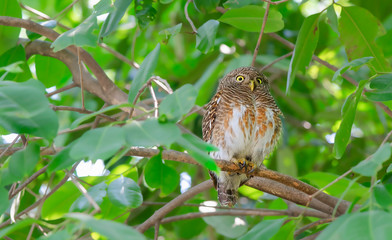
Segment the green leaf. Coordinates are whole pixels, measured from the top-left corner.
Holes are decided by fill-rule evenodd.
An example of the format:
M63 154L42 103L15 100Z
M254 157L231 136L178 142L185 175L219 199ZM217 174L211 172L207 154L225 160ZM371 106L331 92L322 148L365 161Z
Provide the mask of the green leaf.
M71 45L74 45L80 47L87 46L96 47L98 40L98 36L93 33L94 31L98 29L97 16L107 12L111 11L111 0L102 0L95 5L94 6L94 10L92 14L79 25L77 27L73 28L62 34L52 43L51 47L54 47L53 51L56 52L61 50Z
M38 240L66 240L73 239L68 230L62 230L55 232L51 232L46 236L44 235L37 239Z
M382 164L390 158L391 154L391 147L389 143L385 143L387 144L382 145L371 157L370 159L361 161L361 162L352 168L353 171L360 174L364 176L375 176L380 169L382 168Z
M260 32L265 12L264 8L260 6L248 5L240 8L236 8L230 9L221 16L218 20L225 23L229 24L239 29L250 32ZM282 19L282 14L278 11L274 9L270 9L264 31L266 33L276 32L284 28L284 23Z
M258 224L253 227L249 232L242 236L239 240L250 240L265 239L269 239L273 237L279 230L285 220L284 218L282 219L268 220L264 220L262 221Z
M344 178L337 182L326 189L325 192L333 196L337 197L341 197L348 187L349 189L343 198L348 201L353 201L359 198L366 199L369 195L369 189L358 183L352 183L353 180ZM301 177L301 180L305 180L320 189L324 187L333 181L335 181L340 175L324 172L311 172Z
M332 4L327 8L327 12L328 22L332 30L339 35L340 35L338 28L338 21L337 16L334 7L334 5Z
M371 80L369 87L373 90L365 92L366 97L371 100L374 101L387 101L392 100L392 74L390 73L388 74L384 74L376 77Z
M70 128L73 129L83 122L96 116L100 114L102 114L106 112L121 108L132 107L132 105L128 103L122 103L124 104L113 105L102 109L93 113L84 115L77 119L71 124Z
M391 194L384 185L380 184L377 184L373 189L373 196L376 201L379 205L385 209L389 209L392 204L392 196Z
M71 149L77 141L75 141L71 143L65 148L56 154L53 159L49 164L47 171L50 173L67 168L71 166L76 162L80 160L78 159L73 159L70 155L70 151Z
M8 209L10 202L8 198L9 195L7 190L4 187L0 187L0 215L1 215Z
M228 0L224 2L223 5L226 8L239 8L248 5L259 5L263 3L258 0L240 0L242 1L234 0Z
M87 194L99 205L103 202L103 199L106 195L106 190L107 186L105 182L102 182L98 184L94 186L93 186L87 190ZM90 203L84 195L82 195L70 206L70 211L84 211L92 207Z
M296 222L298 221L291 221L287 222L282 226L281 226L279 230L270 240L280 240L284 239L289 240L294 239L293 237L298 223Z
M375 57L373 61L369 63L376 71L383 72L391 71L390 65L385 58L383 53L376 43L375 40L381 26L377 18L374 17L368 10L355 6L351 7L341 7L341 17L339 21L339 26L340 38L345 47L347 55L350 61L353 59L360 58L366 56L370 56Z
M70 78L71 74L66 65L62 62L56 59L51 57L47 57L39 55L35 55L35 64L37 77L45 86L47 88L58 85L59 83L64 81ZM47 70L50 69L50 71Z
M10 132L31 134L51 140L57 135L58 125L58 119L56 114L49 106L49 102L40 88L34 87L31 82L20 83L8 82L1 82L0 87L0 125Z
M126 139L127 143L131 146L141 146L148 147L162 145L169 145L176 141L180 137L181 133L177 126L173 123L159 123L157 119L151 118L140 122L134 121L130 124L124 127L124 130L126 134Z
M162 161L162 156L160 152L159 154L151 158L148 162L145 167L145 180L148 185L153 188L161 188L161 196L166 196L173 192L177 187L179 185L180 177L176 170L168 166Z
M165 97L159 106L159 112L161 115L165 115L168 120L176 122L183 117L182 116L190 111L194 105L197 96L197 92L195 88L190 84L186 84L172 93L172 94Z
M22 229L35 223L39 223L41 222L37 220L32 218L28 218L28 219L21 220L16 222L9 226L0 230L0 238L4 238L3 237L8 235L18 230Z
M39 23L41 26L53 29L54 28L57 26L57 22L54 20L49 20L47 21L41 22ZM39 33L32 32L28 30L26 30L26 33L27 37L31 40L35 40L41 37L43 35L37 34ZM38 54L37 56L39 56Z
M104 127L90 130L85 133L78 139L76 144L74 144L69 153L72 158L76 160L80 160L86 158L91 160L102 159L106 159L114 155L125 143L124 130L118 127Z
M333 151L336 158L340 159L344 153L349 141L351 134L351 129L355 118L357 106L359 101L361 97L362 92L367 81L363 79L359 84L355 93L351 94L346 100L342 108L342 120L338 130L336 133Z
M293 177L297 177L298 171L297 162L296 164L295 156L292 150L288 147L284 147L279 149L280 150L276 152L277 156L277 171L283 174L285 174L289 175Z
M177 141L183 148L185 148L192 157L203 166L213 171L218 171L218 168L215 162L208 154L208 152L213 151L217 151L218 149L214 146L203 141L192 135L188 134L182 134L181 138Z
M182 23L180 23L174 26L163 30L159 32L159 35L163 35L164 37L163 43L167 44L171 37L172 37L178 34L180 31L182 27Z
M212 216L208 217L203 217L203 220L209 225L214 228L216 232L226 237L235 239L243 235L247 230L247 225L245 221L238 217L230 216Z
M159 53L160 51L160 44L157 44L153 51L150 52L144 60L139 69L135 77L132 82L130 90L128 99L129 103L133 103L137 94L137 93L142 86L151 76L157 65Z
M132 0L116 0L114 4L114 10L111 12L109 14L102 26L101 31L100 29L99 39L108 35L116 29L118 24L125 13L127 9L132 2Z
M366 212L357 212L349 214L345 214L334 221L326 228L325 228L317 238L317 240L326 240L332 239L336 240L357 239L367 239L388 240L392 234L392 229L390 226L392 219L392 214L378 210L371 210Z
M196 39L196 48L205 54L212 50L213 50L217 31L219 26L219 22L215 20L210 20L205 23L197 30Z
M140 188L134 180L121 176L109 184L107 193L110 200L113 204L125 207L135 208L141 205L143 201L143 196L142 196Z
M320 13L309 16L305 19L302 25L297 38L293 55L290 64L288 72L287 82L286 93L289 93L292 85L295 79L295 74L299 71L305 72L305 68L309 65L313 54L318 42L319 34L319 29L318 25Z
M18 41L19 37L19 34L21 29L19 27L15 27L0 25L0 54L4 52L11 47L16 45ZM17 0L4 0L0 1L0 16L7 16L11 17L22 18L21 8Z
M362 58L356 59L350 62L346 63L340 68L335 72L331 81L334 82L338 77L338 76L342 74L348 70L352 69L352 68L360 66L366 63L367 63L373 59L373 57L364 57Z
M9 169L10 173L16 177L16 178L21 179L26 176L27 176L32 173L40 157L40 146L36 143L32 142L28 144L28 146L24 149L19 151L12 155L11 160L10 158Z
M71 181L68 181L45 201L42 207L41 214L43 219L48 220L53 220L58 219L64 217L64 215L68 213L71 206L74 201L82 194Z
M140 29L146 29L147 27L151 21L155 20L155 16L157 12L155 8L152 7L152 0L135 0L135 11L139 26L142 28Z
M23 82L31 78L32 77L29 66L27 65L26 61L26 57L25 50L21 45L17 45L17 46L10 49L5 52L4 54L0 56L0 67L4 68L0 71L0 76L5 75L3 76L4 80L11 80L17 82ZM19 66L22 70L22 72L16 73L12 73L8 72L8 73L5 71L9 71L5 67L13 64L17 62ZM0 24L0 28L2 27Z
M125 240L123 239L132 240L145 240L145 237L135 229L129 226L123 224L108 220L99 220L92 217L86 214L76 213L70 213L66 217L80 221L82 223L80 226L81 228L88 227L92 232L96 232L104 236L108 239L113 240Z

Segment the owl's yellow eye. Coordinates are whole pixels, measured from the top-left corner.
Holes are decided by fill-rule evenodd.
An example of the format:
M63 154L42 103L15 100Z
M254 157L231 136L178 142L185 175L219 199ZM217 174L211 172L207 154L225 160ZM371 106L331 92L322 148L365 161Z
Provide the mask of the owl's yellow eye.
M260 85L262 82L262 78L258 77L257 76L256 80Z
M240 75L236 77L236 79L238 82L242 82L244 80L244 76Z

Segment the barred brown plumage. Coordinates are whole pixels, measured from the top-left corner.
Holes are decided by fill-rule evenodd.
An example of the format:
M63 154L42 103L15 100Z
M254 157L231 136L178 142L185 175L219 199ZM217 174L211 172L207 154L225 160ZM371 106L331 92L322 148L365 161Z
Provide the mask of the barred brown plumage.
M270 154L274 148L279 138L281 131L281 119L282 113L276 104L274 99L270 93L268 80L265 76L252 67L242 67L232 71L221 79L216 93L207 106L202 125L204 142L205 141L218 147L219 151L209 153L213 158L230 160L242 164L254 165L261 168L264 158ZM214 172L210 172L210 175L218 192L218 198L221 205L228 206L232 206L236 204L238 197L238 188L249 179L246 174L228 173L222 171L218 177Z

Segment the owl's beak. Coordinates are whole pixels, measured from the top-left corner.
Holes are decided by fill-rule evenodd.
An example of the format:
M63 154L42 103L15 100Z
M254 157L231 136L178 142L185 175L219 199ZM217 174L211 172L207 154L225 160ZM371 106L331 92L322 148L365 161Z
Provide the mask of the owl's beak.
M254 80L250 80L249 86L252 92L254 89L255 85L255 81Z

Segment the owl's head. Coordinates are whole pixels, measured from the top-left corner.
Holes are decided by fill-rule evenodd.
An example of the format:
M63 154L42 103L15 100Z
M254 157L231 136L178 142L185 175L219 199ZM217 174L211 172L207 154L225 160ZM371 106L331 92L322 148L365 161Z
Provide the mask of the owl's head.
M257 91L269 90L269 84L268 80L262 73L258 72L256 68L252 67L240 67L230 72L222 78L219 84L219 88L223 88L230 87L239 88L249 90L252 92Z

